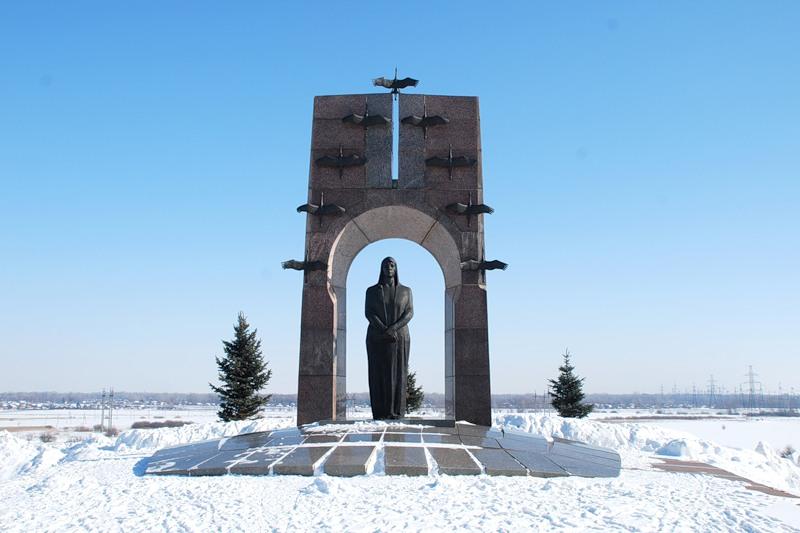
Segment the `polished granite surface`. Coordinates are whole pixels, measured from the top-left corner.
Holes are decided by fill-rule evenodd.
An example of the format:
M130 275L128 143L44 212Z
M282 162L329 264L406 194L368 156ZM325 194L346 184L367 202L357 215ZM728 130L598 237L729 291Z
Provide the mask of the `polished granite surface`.
M560 476L617 477L621 467L619 455L612 450L558 438L552 440L518 431L508 431L462 423L437 421L430 423L422 421L396 422L322 423L267 432L245 434L228 438L189 444L161 450L145 461L145 474L205 476L232 474L255 475L328 475L335 476L382 475L475 475L556 477Z

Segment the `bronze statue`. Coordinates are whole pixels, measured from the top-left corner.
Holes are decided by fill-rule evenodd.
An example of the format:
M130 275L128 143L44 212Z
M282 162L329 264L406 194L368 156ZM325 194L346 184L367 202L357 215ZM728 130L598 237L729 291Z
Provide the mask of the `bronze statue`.
M369 323L366 340L368 359L368 373L371 405L374 419L397 419L404 417L406 406L406 385L410 344L410 338L407 324L413 316L413 304L411 288L399 284L396 261L390 256L382 261L378 284L367 288L365 302L365 314Z

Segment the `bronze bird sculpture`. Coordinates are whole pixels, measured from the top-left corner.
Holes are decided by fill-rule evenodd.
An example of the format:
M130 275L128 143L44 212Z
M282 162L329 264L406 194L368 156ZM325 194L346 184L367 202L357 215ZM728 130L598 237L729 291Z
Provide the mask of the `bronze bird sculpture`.
M336 204L329 204L319 205L308 203L297 207L297 212L305 212L311 215L323 216L340 215L346 212L345 208Z
M494 212L494 209L487 205L483 204L472 204L454 203L446 206L446 209L451 212L456 214L465 215L490 214Z
M509 266L505 263L498 260L486 261L468 260L461 263L461 269L465 271L494 270L498 269L505 270Z
M385 125L390 123L390 119L382 115L360 115L355 113L346 116L342 120L344 123L348 123L365 127L380 125Z
M448 168L449 172L449 179L452 179L452 172L453 168L462 167L469 167L473 166L477 163L476 159L465 157L467 156L453 156L452 146L449 146L448 157L434 157L426 159L425 163L429 166L436 167Z
M424 116L422 117L414 115L407 116L400 121L404 124L425 128L442 125L445 125L449 123L449 119L438 115L430 116Z
M297 207L297 212L301 213L304 212L319 217L319 225L322 226L322 217L327 216L338 216L344 214L347 209L336 204L325 204L325 193L320 193L320 204L307 203Z
M315 162L318 166L325 167L339 168L339 177L342 178L343 173L343 169L347 167L362 166L366 163L366 158L354 153L352 154L344 155L342 146L340 144L338 156L332 156L326 155L315 160Z
M395 74L393 79L388 79L381 77L373 79L373 85L379 87L383 87L391 90L391 94L396 95L398 94L399 90L408 87L416 87L419 82L420 81L409 77L401 79L397 79L397 69L395 69Z
M282 269L289 269L306 272L313 271L322 271L327 270L327 264L321 261L310 261L312 262L304 261L290 260L282 262Z

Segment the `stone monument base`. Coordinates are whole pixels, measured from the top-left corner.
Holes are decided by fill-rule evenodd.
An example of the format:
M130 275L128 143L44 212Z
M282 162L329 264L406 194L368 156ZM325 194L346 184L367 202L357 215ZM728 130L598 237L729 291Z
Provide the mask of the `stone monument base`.
M401 421L322 422L294 428L248 434L163 449L144 462L144 473L156 475L216 476L230 474L259 475L349 476L370 475L474 475L556 477L562 476L615 477L619 475L621 464L619 455L611 450L558 438L553 440L517 431L508 431L445 420L407 420Z

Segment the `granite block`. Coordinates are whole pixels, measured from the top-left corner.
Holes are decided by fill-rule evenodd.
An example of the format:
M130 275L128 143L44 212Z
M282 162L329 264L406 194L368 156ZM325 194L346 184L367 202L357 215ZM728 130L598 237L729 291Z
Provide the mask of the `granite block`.
M316 447L300 447L296 448L272 466L275 474L312 476L314 473L315 464L332 448L323 446Z
M471 328L456 328L453 333L454 341L454 375L458 377L465 376L485 376L489 374L489 352L488 327L473 327ZM486 318L485 309L473 309L469 311L464 309L469 306L466 302L460 301L456 303L456 315L473 314L478 315L482 312L484 323Z
M498 439L498 441L501 447L508 450L512 450L527 451L539 453L546 453L549 451L550 445L544 438L537 438L532 436L526 437L516 437L506 433L506 437Z
M381 440L383 433L348 433L344 438L343 442L377 442Z
M331 376L331 379L335 374L334 361L335 335L333 329L323 329L309 327L301 328L300 337L300 357L299 372L301 376L307 375L311 376L318 375ZM333 395L333 383L331 380L326 388ZM325 389L318 389L316 394L326 394ZM326 418L331 417L329 413Z
M291 451L294 447L272 447L259 450L255 450L232 465L228 470L230 474L251 475L269 475L271 466L278 460Z
M207 456L197 455L188 455L184 456L175 456L160 458L151 458L148 463L145 469L145 473L149 474L164 475L189 475L189 470L207 458Z
M566 456L551 453L546 456L548 460L559 466L572 475L583 477L615 477L619 475L620 467L607 464L601 464ZM509 452L513 454L518 452Z
M384 451L385 473L388 475L404 475L415 476L428 474L428 466L423 447L413 447L385 446Z
M366 114L367 94L348 94L346 95L333 95L315 96L313 106L313 119L341 119L346 116L352 114Z
M242 450L261 447L267 444L271 439L272 432L257 432L234 436L223 440L219 449L219 451Z
M239 461L246 458L252 453L251 450L231 449L232 450L220 451L219 453L204 460L189 469L190 476L218 476L227 474L230 467Z
M325 462L323 466L324 472L329 475L336 476L354 476L366 474L368 464L376 452L376 446L338 446Z
M507 450L508 453L517 461L527 468L532 476L539 477L557 477L568 476L569 474L565 469L551 461L541 453L516 450Z
M343 435L339 434L310 434L306 439L303 444L307 444L330 443L337 442L341 439Z
M430 433L452 435L458 435L458 430L455 425L447 427L442 426L424 427L421 430L421 434Z
M461 440L457 435L449 434L445 434L423 433L422 438L424 443L429 444L461 444Z
M340 145L350 147L359 153L363 153L366 147L365 129L361 127L354 127L353 125L343 122L341 118L321 119L314 119L312 127L312 150L324 150L328 149L338 151Z
M487 312L487 296L485 287L477 285L463 285L455 301L455 309L454 325L458 335L458 330L477 330L469 340L470 343L479 345L482 353L484 352L488 353ZM458 344L459 339L457 334L456 341Z
M384 442L390 443L392 442L421 443L421 433L392 433L387 431L384 435Z
M455 404L455 418L459 420L465 420L479 425L490 426L492 422L491 413L491 387L488 373L484 375L459 375L458 370L458 350L456 355L456 370L454 398ZM459 345L456 344L456 351Z
M438 466L438 471L443 474L454 475L475 475L481 472L480 467L464 449L456 448L436 448L430 447L428 451L436 462Z
M274 436L267 444L267 446L295 446L303 443L306 441L307 437L303 435L282 435L280 436Z
M298 380L297 421L299 425L333 418L335 407L334 402L333 375L308 375L301 372Z
M497 440L493 438L474 437L472 436L461 435L460 439L462 443L467 446L475 446L483 448L501 448Z
M500 449L480 449L478 450L471 450L472 455L482 464L485 474L494 476L526 476L528 473L527 469L505 451Z

